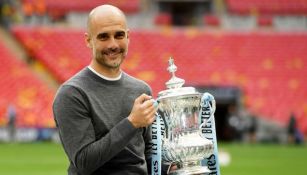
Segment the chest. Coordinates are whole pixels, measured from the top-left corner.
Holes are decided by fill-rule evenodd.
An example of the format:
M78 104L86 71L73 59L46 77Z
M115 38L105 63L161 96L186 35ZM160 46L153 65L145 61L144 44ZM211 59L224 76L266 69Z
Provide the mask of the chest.
M125 118L128 117L133 107L134 101L137 97L144 92L134 89L130 89L120 90L104 88L98 92L94 93L89 97L90 107L90 113L93 125L95 129L96 133L106 133L118 123Z

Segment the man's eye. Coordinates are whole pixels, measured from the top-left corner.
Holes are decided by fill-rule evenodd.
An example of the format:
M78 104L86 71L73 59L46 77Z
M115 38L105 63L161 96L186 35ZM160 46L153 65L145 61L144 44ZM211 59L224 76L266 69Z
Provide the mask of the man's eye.
M97 39L101 40L105 40L108 39L108 35L106 34L99 34L97 37Z
M125 37L125 33L123 32L119 32L121 33L116 33L115 38L119 39L123 39Z

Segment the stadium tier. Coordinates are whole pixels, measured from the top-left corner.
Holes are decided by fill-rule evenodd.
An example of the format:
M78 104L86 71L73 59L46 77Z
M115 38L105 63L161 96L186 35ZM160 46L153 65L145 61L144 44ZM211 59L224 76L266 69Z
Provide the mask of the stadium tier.
M167 13L161 13L163 12L159 13L155 16L154 23L157 25L171 25L172 21L172 19L171 14Z
M174 30L165 28L160 31L131 31L129 53L124 65L124 70L146 81L152 86L154 95L165 88L164 83L171 77L167 71L168 60L170 56L174 57L178 70L175 75L186 80L186 85L201 86L211 85L224 86L235 86L240 88L244 94L244 103L249 110L266 118L274 120L283 124L287 124L291 111L297 115L300 128L307 133L307 85L306 81L307 69L307 33L281 32L207 32L194 29ZM83 37L85 31L56 28L38 28L16 27L12 31L18 39L29 51L33 57L46 65L61 83L90 62L90 51L85 45Z
M256 13L265 14L278 14L282 15L293 14L297 14L306 15L307 13L307 1L305 0L226 0L226 3L229 11L233 13L242 14L258 14Z
M0 58L2 66L0 68L0 113L0 127L5 125L8 121L7 112L8 106L14 105L17 113L16 125L20 127L45 127L43 128L55 127L51 109L53 94L54 96L54 91L39 79L36 74L31 71L26 64L17 58L9 51L0 39Z
M17 27L12 30L19 41L20 40L24 45L30 55L36 59L42 62L52 73L59 82L62 82L68 79L71 75L75 73L79 70L85 65L89 63L90 59L90 54L89 50L85 47L84 34L79 30L68 30L65 28L47 28Z
M24 11L27 13L47 13L51 16L60 16L70 12L87 12L91 10L93 8L99 5L104 4L111 4L116 6L123 10L126 13L134 13L139 12L141 4L141 0L86 0L76 0L70 1L56 0L22 0L23 6Z

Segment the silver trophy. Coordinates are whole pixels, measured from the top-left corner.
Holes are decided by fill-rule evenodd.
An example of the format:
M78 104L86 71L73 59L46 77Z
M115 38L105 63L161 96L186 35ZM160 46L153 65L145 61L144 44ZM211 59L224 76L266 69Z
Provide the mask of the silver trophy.
M162 160L168 162L176 162L179 168L170 174L183 174L187 175L196 174L205 174L211 171L205 166L201 166L201 160L211 155L215 149L212 141L205 138L202 133L201 129L205 122L202 123L199 117L201 98L202 94L196 91L196 89L192 87L182 87L185 81L175 76L175 72L177 69L172 58L170 58L168 70L172 75L171 79L166 83L167 89L158 93L158 97L157 99L159 112L163 121L164 126L162 134Z

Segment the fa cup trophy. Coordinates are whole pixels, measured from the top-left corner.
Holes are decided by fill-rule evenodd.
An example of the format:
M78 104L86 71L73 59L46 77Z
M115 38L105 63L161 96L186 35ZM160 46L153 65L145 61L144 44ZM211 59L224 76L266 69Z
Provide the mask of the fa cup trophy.
M207 93L202 94L196 91L195 87L182 87L186 81L175 76L175 72L177 69L172 58L170 58L168 70L172 75L171 79L166 84L168 89L158 92L157 103L158 111L156 115L156 120L152 126L152 147L153 151L152 162L152 174L159 175L161 174L161 167L164 162L172 163L177 165L176 170L172 171L171 174L181 175L208 174L213 174L220 175L219 171L217 151L217 143L216 139L214 118L215 106L215 102L214 98L211 94Z

